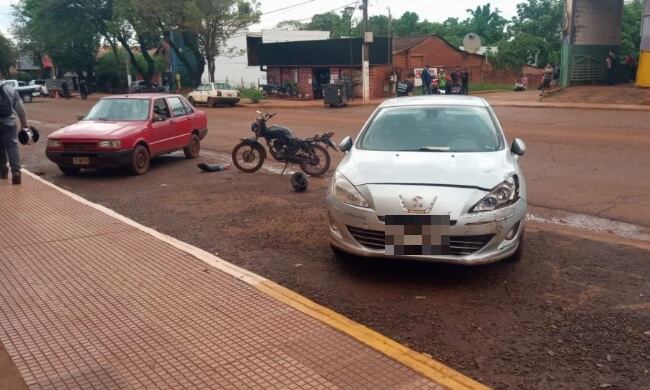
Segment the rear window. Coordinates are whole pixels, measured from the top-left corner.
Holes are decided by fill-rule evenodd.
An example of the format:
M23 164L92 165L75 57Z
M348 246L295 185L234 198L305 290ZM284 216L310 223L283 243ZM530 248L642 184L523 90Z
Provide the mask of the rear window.
M215 83L215 89L222 90L232 90L234 89L230 84L224 83Z
M375 116L362 135L358 144L359 149L386 151L427 151L450 152L487 152L500 150L502 146L501 138L494 121L487 108L481 107L445 106L408 106L404 107L389 107L381 109Z

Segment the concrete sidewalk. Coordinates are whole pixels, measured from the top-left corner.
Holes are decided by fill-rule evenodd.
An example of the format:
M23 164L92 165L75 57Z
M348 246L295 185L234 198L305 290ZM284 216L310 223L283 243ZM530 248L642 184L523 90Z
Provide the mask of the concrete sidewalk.
M55 187L26 172L23 186L12 186L3 180L0 185L0 339L28 386L35 389L132 389L140 388L173 389L309 389L480 389L484 386L425 356L417 353L261 277L250 273L196 248L163 235Z
M487 92L473 94L473 96L477 96L485 98L493 107L547 108L562 109L582 109L605 110L638 111L650 111L650 105L614 104L583 103L547 102L539 101L539 96L537 92L535 94L536 99L532 100L525 98L520 100L504 99L499 98L504 92ZM323 100L302 100L269 99L256 103L240 103L240 106L244 107L266 109L290 109L327 108L334 111L339 110L345 110L345 107L339 108L330 108L323 104ZM348 104L348 107L371 106L377 106L386 99L374 99L367 101L359 99Z

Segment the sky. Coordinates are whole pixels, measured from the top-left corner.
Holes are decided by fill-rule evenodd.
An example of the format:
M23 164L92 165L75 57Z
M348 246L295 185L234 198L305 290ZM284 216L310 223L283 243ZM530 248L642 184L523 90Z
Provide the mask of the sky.
M407 11L413 11L418 13L422 19L427 19L431 21L443 21L449 17L456 17L463 19L467 16L466 9L475 8L488 2L502 11L502 15L508 19L516 14L516 4L523 0L376 0L369 0L369 16L386 14L389 6L393 15L398 17ZM341 9L354 2L350 0L259 0L263 14L259 24L251 27L251 31L258 31L262 29L271 28L281 21L292 19L304 19L308 21L311 16L317 13L323 13L335 9ZM18 0L0 0L0 31L7 36L11 25L11 10L10 5ZM361 17L361 11L357 10L355 14L356 19ZM279 11L278 10L293 5L297 6Z

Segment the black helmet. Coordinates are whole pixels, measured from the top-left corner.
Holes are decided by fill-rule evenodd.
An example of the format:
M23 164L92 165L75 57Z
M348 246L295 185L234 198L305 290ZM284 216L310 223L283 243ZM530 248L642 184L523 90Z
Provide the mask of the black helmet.
M296 192L303 192L307 190L308 186L308 181L307 177L304 173L300 172L296 172L292 175L291 179L291 183L293 187Z
M39 140L40 136L39 132L33 127L28 128L20 130L19 134L18 132L18 137L19 141L22 145L26 145L35 143Z

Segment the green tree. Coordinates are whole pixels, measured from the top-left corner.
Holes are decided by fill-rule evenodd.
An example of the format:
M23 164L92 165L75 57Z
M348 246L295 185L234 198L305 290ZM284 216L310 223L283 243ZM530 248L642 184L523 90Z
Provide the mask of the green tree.
M553 63L560 61L560 55L562 35L562 28L564 13L564 2L560 0L530 0L517 5L517 14L512 20L507 30L506 38L498 43L498 52L492 59L496 66L519 70L523 64L536 64L542 66L549 62Z
M11 41L5 37L0 33L0 74L8 77L10 69L15 62L17 58L15 47Z
M484 43L488 44L493 44L504 38L505 30L508 21L500 15L500 12L498 8L492 10L490 2L482 6L477 6L475 10L469 9L466 11L470 14L470 18L466 19L463 24L463 29L468 30L477 34L480 36Z
M21 0L14 8L14 29L23 49L30 50L39 58L42 53L47 53L61 70L72 70L80 74L86 72L92 78L96 52L100 38L97 23L99 13L105 6L105 0L89 0L81 2L74 0Z
M637 56L640 48L641 28L643 13L643 2L640 0L634 0L628 3L625 3L624 7L621 52L622 56L630 55Z
M214 81L215 65L215 57L229 49L225 47L226 40L235 34L246 30L251 25L258 22L260 17L259 4L255 1L233 0L194 0L195 7L194 11L195 19L198 23L196 39L208 64L208 73L210 81Z

